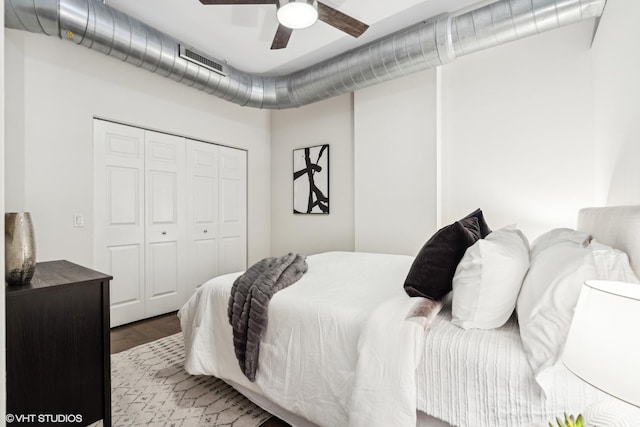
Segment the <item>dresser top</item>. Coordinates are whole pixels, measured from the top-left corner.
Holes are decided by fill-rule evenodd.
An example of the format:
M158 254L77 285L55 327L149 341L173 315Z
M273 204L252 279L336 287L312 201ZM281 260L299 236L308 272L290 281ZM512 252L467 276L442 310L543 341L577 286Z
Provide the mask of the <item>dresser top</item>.
M6 286L6 292L9 294L26 292L32 290L49 287L102 280L111 280L112 276L107 275L73 263L65 260L60 260L56 261L42 262L36 264L34 276L29 284L22 286Z

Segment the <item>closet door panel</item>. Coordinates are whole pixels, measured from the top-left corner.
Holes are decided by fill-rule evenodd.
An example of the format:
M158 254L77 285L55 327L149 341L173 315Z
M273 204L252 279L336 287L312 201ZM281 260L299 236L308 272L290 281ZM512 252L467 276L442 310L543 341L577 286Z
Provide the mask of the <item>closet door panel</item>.
M109 261L108 262L108 269L113 278L118 277L118 286L112 286L110 290L112 307L112 311L120 306L124 305L139 304L143 302L143 284L141 278L141 266L140 259L143 257L141 244L113 246L108 248ZM140 310L139 316L144 316L144 310Z
M147 262L150 266L149 271L151 275L148 278L149 288L149 298L151 299L175 294L180 291L177 285L179 281L178 272L178 246L176 242L168 241L170 242L161 242L153 243L148 246L149 252L147 255Z
M247 251L246 244L247 237L246 226L247 207L246 202L246 185L247 181L246 172L246 152L241 150L233 149L226 147L220 147L220 159L219 163L220 169L220 246L220 274L242 271L246 269L246 255Z
M149 225L157 226L166 230L169 227L173 227L174 231L177 229L178 225L177 211L179 207L177 183L177 174L173 172L148 171L147 178L149 182L148 189L149 206L150 210Z
M111 166L107 167L109 194L110 201L109 205L109 225L134 225L138 224L140 195L138 192L140 178L140 170L133 168L129 168Z
M194 225L200 229L208 225L213 226L217 225L217 202L216 198L217 192L217 177L203 176L193 176L194 194Z
M215 145L187 139L187 173L188 177L187 196L189 256L189 267L192 274L187 293L187 299L196 288L210 279L218 275L219 217L219 170L218 166L219 156L219 147Z
M111 327L144 318L145 311L144 267L145 263L144 238L144 130L95 119L94 124L94 205L95 237L94 248L94 267L113 276L110 295L111 313Z
M236 237L222 237L220 243L220 262L222 273L220 274L226 274L232 272L243 271L247 267L242 265L242 255L240 238Z
M180 308L184 300L184 282L187 275L185 265L187 257L186 248L185 218L186 214L185 199L185 143L184 138L149 131L145 131L146 204L145 208L146 226L145 232L146 270L145 278L146 302L146 313L147 317L165 313Z
M212 278L218 275L218 243L217 239L202 239L193 242L195 255L193 259L194 274L196 287L206 282Z

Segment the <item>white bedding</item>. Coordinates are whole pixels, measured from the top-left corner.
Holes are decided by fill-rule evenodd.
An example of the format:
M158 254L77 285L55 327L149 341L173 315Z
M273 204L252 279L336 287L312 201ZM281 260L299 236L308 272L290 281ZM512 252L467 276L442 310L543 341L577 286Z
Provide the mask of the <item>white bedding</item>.
M450 307L445 306L431 325L425 341L424 360L419 365L417 373L418 385L418 409L459 427L474 427L485 426L498 427L545 426L556 416L562 416L564 412L576 415L582 412L591 403L609 397L577 378L561 365L556 368L553 375L554 392L545 398L535 382L522 346L517 322L514 315L502 328L491 330L463 330L453 325Z
M266 396L285 409L324 426L361 426L416 425L415 370L423 348L424 325L413 320L404 320L420 298L409 298L401 287L414 257L406 256L340 252L333 252L307 257L309 270L297 283L277 293L270 302L268 324L261 346L256 383L249 382L241 372L233 350L231 329L227 317L227 307L231 286L238 274L218 277L204 284L179 312L185 343L186 354L185 369L191 374L214 375Z
M451 323L450 307L445 307L425 333L423 324L404 320L416 301L405 294L402 284L414 258L406 256L337 252L308 256L309 271L300 281L276 294L270 302L269 321L261 347L256 383L250 383L241 372L233 350L231 329L227 317L227 305L232 284L239 273L215 278L201 287L179 313L185 338L186 357L185 368L191 374L214 375L270 399L289 412L299 415L321 426L416 426L416 409L460 427L548 425L544 422L564 412L577 413L603 395L562 369L556 376L557 392L545 401L534 381L523 351L516 322L512 319L502 328L495 330L462 330Z

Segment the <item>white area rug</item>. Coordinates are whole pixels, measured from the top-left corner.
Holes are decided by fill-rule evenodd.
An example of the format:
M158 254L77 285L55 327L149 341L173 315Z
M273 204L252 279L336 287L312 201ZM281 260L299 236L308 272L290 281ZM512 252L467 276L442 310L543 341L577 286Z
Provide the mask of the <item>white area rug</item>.
M184 347L182 333L173 335L111 356L112 388L112 426L208 426L257 427L271 416L218 378L205 376L191 376L184 371Z

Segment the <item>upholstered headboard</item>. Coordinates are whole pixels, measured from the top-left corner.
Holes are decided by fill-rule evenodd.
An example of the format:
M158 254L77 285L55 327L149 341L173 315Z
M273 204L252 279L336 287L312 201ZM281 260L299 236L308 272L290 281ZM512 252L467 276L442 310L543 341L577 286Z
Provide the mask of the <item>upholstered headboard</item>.
M640 277L640 206L617 206L613 207L608 207L586 208L579 210L577 229L588 233L595 239L603 243L626 252L629 257L631 265L635 273Z

